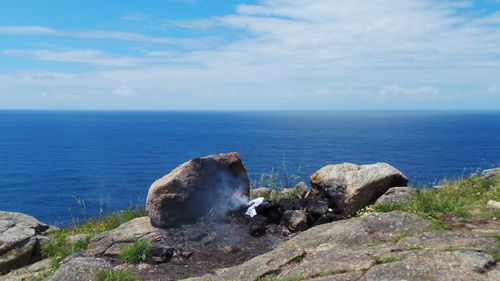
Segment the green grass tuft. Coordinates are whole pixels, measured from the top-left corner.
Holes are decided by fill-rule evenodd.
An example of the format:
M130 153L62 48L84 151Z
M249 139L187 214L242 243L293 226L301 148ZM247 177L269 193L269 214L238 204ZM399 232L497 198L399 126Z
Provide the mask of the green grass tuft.
M382 259L381 262L382 263L384 264L396 262L404 260L404 258L400 257L386 257Z
M408 232L404 233L403 234L398 236L393 239L393 242L396 243L397 243L404 238L410 237L414 235L413 234Z
M134 281L138 280L137 276L131 273L121 270L105 270L107 271L103 271L99 272L97 277L99 281Z
M51 257L50 264L51 270L56 271L61 261L68 256L74 253L81 252L85 250L91 238L90 236L85 239L80 240L74 243L70 243L66 240L67 236L59 232L53 239L43 242L41 246L42 254L47 257Z
M145 262L150 251L151 247L151 243L149 240L143 239L139 239L130 245L121 253L120 260L125 263L132 263L136 264L138 263Z

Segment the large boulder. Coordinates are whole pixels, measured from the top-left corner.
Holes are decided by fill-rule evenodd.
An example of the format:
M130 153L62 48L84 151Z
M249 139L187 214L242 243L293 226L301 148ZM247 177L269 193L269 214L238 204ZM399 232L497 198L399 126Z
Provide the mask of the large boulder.
M49 226L38 221L38 220L31 216L19 213L0 211L0 274L5 274L11 270L37 261L41 259L40 246L39 248L40 235L49 228Z
M398 186L406 186L408 181L405 175L397 169L386 163L378 163L366 165L359 165L348 163L334 165L328 165L315 172L310 178L311 184L316 193L318 193L329 198L331 208L347 217L352 215L367 205L373 203L389 189Z
M238 153L233 153L214 155L193 159L181 165L165 176L154 182L149 189L147 200L147 210L153 226L164 228L171 227L181 224L194 222L212 209L222 213L242 205L241 196L249 197L250 181L245 168Z

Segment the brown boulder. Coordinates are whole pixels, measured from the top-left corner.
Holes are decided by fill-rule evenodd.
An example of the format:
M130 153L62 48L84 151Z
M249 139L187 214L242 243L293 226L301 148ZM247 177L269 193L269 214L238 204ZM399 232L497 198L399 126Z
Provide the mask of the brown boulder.
M153 226L164 228L171 227L181 224L194 222L211 210L222 212L241 206L242 202L237 199L237 193L248 197L250 189L250 181L245 168L238 153L233 153L213 155L193 159L181 165L165 176L154 182L149 189L147 201L147 210Z
M387 163L378 163L366 165L357 165L349 163L334 165L328 165L315 172L310 178L311 184L315 192L330 198L330 205L336 212L341 213L347 217L353 215L359 210L368 205L373 203L389 189L398 186L406 186L408 180L404 174Z

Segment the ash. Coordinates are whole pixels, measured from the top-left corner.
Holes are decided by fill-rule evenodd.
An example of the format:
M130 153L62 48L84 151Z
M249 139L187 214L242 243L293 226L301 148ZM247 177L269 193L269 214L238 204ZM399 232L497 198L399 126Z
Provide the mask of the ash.
M321 199L279 199L256 207L257 215L252 218L244 214L247 206L222 214L216 207L194 224L186 224L173 228L160 230L157 238L154 242L148 261L149 266L135 269L141 280L157 280L161 276L160 280L176 280L184 276L199 276L209 273L218 268L225 268L240 264L254 257L270 251L283 243L296 233L307 229L315 225L333 221L341 218L328 209L328 204Z

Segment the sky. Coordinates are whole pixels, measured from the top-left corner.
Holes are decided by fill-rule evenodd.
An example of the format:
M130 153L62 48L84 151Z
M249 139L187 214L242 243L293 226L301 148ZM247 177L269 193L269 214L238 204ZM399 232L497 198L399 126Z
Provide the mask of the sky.
M82 0L78 1L56 0L0 0L0 109L99 109L122 110L202 110L385 109L500 109L500 0L463 1L459 0L214 0Z

